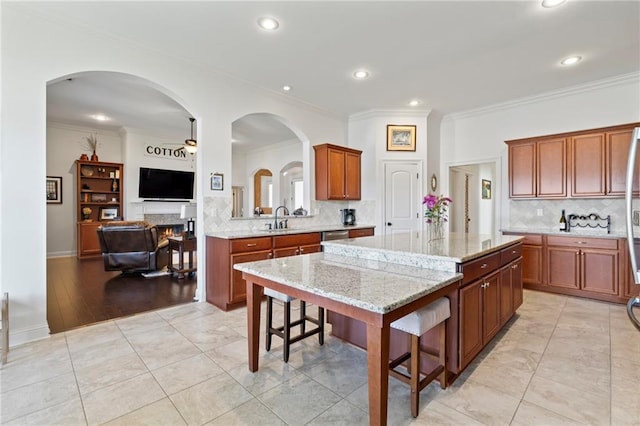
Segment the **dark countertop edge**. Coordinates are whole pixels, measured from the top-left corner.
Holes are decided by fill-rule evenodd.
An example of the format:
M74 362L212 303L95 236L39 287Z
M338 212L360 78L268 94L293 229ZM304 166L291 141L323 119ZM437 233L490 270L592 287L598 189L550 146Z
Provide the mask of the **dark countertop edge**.
M206 233L204 237L212 237L226 239L235 239L248 238L265 237L300 234L322 232L352 230L361 229L376 228L376 225L368 225L355 225L351 226L337 225L320 225L316 227L302 228L292 228L280 230L274 230L270 231L262 230L249 230L225 231Z

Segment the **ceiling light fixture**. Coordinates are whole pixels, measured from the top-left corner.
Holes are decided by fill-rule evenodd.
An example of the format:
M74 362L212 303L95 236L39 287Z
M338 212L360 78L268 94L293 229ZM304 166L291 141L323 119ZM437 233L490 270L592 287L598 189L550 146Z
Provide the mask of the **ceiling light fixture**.
M189 119L191 123L191 135L190 139L186 139L184 143L184 147L185 151L191 154L195 154L197 151L197 142L193 137L193 126L195 119L195 118L190 117Z
M370 74L368 71L364 70L358 70L353 73L353 77L358 80L362 80L367 78L371 75Z
M291 91L292 89L292 87L288 85L284 85L282 89L285 91Z
M89 116L95 120L100 121L107 121L111 119L103 114L94 114L94 115Z
M257 22L260 28L265 30L270 31L276 30L279 26L279 22L274 18L268 17L260 17Z
M541 4L543 8L552 8L557 7L565 3L567 1L565 0L543 0Z
M413 107L421 105L423 103L419 100L416 99L409 101L408 105Z
M581 61L583 57L575 55L577 56L571 56L564 59L560 62L561 65L566 66L573 65Z

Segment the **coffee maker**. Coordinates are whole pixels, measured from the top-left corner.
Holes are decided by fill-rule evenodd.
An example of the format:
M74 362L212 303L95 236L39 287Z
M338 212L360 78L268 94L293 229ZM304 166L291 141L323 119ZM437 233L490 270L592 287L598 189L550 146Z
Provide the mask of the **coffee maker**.
M343 225L348 226L352 226L356 224L356 220L355 209L341 209L342 215L342 221Z

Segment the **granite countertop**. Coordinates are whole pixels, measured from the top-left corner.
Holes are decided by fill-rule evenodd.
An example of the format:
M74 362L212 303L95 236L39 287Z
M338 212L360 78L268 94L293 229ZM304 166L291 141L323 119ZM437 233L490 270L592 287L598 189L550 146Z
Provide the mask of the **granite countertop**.
M273 236L308 233L318 232L335 231L352 230L356 229L375 228L375 226L365 224L363 225L355 225L351 226L337 225L323 225L301 228L292 228L272 230L261 229L255 230L237 230L216 232L206 233L205 236L227 239L249 238L267 236Z
M607 234L606 229L594 229L590 230L581 228L575 228L568 232L561 231L555 227L550 229L548 228L507 228L501 229L501 232L528 234L540 234L549 235L583 237L606 238L626 238L626 233L613 231L609 234Z
M426 233L412 232L345 240L329 241L322 242L325 252L338 255L359 257L425 268L448 271L455 271L456 265L494 252L522 240L522 237L501 235L452 233L442 239L428 242Z
M453 272L445 272L338 255L323 253L312 254L236 264L235 269L290 286L294 288L325 297L378 313L386 313L455 282L462 278L462 274Z

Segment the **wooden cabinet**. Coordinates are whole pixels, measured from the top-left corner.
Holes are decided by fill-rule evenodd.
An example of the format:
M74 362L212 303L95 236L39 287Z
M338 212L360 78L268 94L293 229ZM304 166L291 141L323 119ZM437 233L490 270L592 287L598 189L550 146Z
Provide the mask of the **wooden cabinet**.
M313 146L315 153L315 166L316 200L360 200L361 196L361 151L335 145L327 144Z
M588 296L589 293L616 297L619 292L619 284L620 254L617 239L608 239L547 236L547 285L553 287L559 287L568 290L568 294Z
M542 285L544 281L543 274L543 248L542 235L535 235L526 235L523 244L522 279L523 283L537 285Z
M76 191L77 249L77 257L82 258L93 257L101 253L96 230L100 225L102 221L115 219L123 216L123 164L115 163L84 161L76 160Z
M302 234L279 236L273 237L273 249L274 257L284 257L302 254L316 253L322 251L321 240L321 233L308 233L306 234Z
M506 142L509 146L509 167L510 197L515 198L550 197L557 198L566 196L566 138L555 138L554 139L530 140L519 142Z
M373 236L374 234L374 228L362 228L360 229L355 229L349 230L349 238L356 238L369 236Z
M633 128L637 127L640 123L634 123L625 125L553 135L540 138L531 138L507 141L509 161L509 193L511 198L559 198L567 196L567 182L570 187L569 196L573 198L588 198L608 196L617 197L624 197L628 151ZM634 193L640 196L640 183L635 182ZM636 167L640 168L640 163L636 163Z

